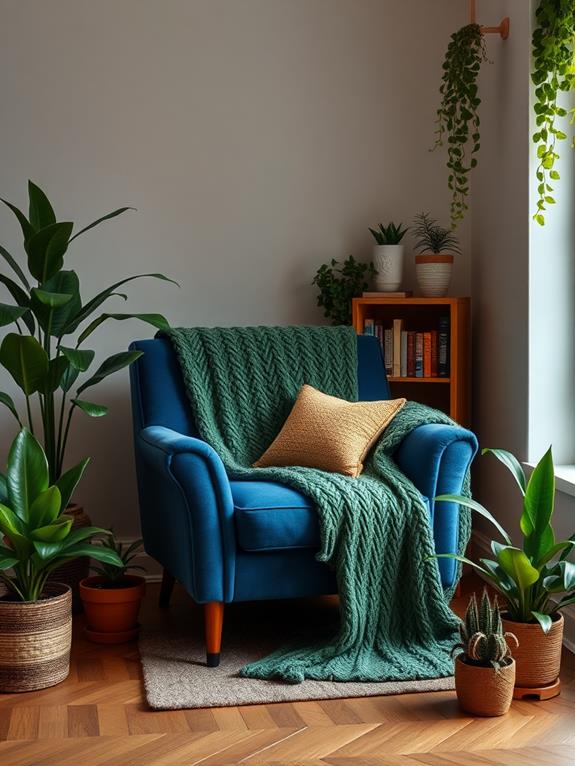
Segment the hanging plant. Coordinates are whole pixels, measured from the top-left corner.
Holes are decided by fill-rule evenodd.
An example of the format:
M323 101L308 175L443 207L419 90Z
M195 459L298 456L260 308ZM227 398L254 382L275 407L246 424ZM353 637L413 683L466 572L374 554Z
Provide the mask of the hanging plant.
M537 147L538 166L536 171L538 196L537 207L534 218L540 225L544 225L547 206L555 203L551 181L558 181L560 177L559 171L554 168L558 157L557 142L567 139L567 134L557 127L558 123L570 113L572 125L575 120L575 109L566 109L558 104L559 93L575 91L574 43L575 39L575 0L541 0L536 11L537 26L533 33L532 40L533 67L532 80L535 86L535 102L534 107L537 129L532 138Z
M478 95L477 80L482 62L487 60L485 42L479 25L474 23L465 26L453 34L449 43L443 65L442 83L440 87L441 103L437 111L437 124L435 148L447 144L448 186L452 194L450 213L452 229L456 227L459 221L463 219L468 208L467 199L469 192L469 173L477 164L476 155L480 147L480 120L478 111L481 101Z

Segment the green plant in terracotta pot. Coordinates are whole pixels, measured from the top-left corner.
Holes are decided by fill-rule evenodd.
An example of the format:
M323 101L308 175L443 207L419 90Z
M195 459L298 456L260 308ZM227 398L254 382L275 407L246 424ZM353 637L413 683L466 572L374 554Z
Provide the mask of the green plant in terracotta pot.
M68 675L71 634L71 590L66 584L48 582L50 574L63 564L84 556L90 556L107 565L119 565L121 561L115 551L90 544L91 538L107 532L97 527L72 528L73 519L66 511L69 499L82 476L89 461L85 460L62 474L54 484L50 482L48 461L39 441L26 429L22 429L11 446L8 458L6 474L0 474L0 575L0 692L27 691L57 684Z
M415 217L412 229L415 237L415 248L417 252L415 257L416 269L416 275L421 294L425 297L444 297L447 293L451 278L454 256L461 253L458 239L453 231L442 226L428 213L422 212Z
M456 502L471 509L490 521L498 531L503 542L491 541L493 559L481 558L478 564L464 557L450 554L437 554L438 557L455 558L473 567L504 597L507 604L503 622L504 629L516 635L520 645L514 654L517 665L516 684L519 688L534 690L542 698L555 695L559 691L558 678L560 669L563 628L562 609L575 603L575 564L567 560L575 547L575 534L569 538L557 541L552 525L555 495L555 483L552 451L550 447L534 469L528 481L520 462L509 451L498 449L483 449L482 454L491 453L509 469L521 493L523 505L519 526L522 537L521 547L514 545L509 534L489 511L475 500L458 495L442 495L435 499Z
M84 579L80 583L80 594L84 607L87 625L85 631L88 638L98 643L115 644L131 640L138 635L138 616L142 598L145 592L145 579L140 576L128 574L130 570L145 570L140 566L132 563L142 548L143 540L137 540L128 545L117 541L110 530L106 539L101 542L101 549L112 551L116 556L116 562L106 562L91 568L98 574Z

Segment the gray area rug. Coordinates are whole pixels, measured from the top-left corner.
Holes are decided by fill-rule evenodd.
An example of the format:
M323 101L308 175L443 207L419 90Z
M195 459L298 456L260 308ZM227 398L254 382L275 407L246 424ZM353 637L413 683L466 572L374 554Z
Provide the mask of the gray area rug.
M333 599L309 601L284 601L269 603L231 605L226 607L221 665L217 668L208 668L205 664L202 611L200 607L179 608L161 628L144 627L139 642L147 702L154 709L173 709L245 705L307 700L386 695L449 690L454 688L453 677L422 681L367 683L346 683L307 681L297 685L239 677L239 671L242 666L271 652L281 645L307 643L317 640L321 634L335 629L337 625L337 605Z

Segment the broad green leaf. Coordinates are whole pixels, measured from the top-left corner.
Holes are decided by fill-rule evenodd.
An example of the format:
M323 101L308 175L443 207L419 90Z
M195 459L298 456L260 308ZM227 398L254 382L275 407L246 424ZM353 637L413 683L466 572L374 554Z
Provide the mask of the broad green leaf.
M61 542L66 538L70 531L73 521L70 517L62 517L53 523L33 530L30 534L31 540L39 542Z
M74 529L72 530L66 539L62 544L62 550L75 546L79 543L94 537L94 536L103 534L106 531L98 527L91 526L89 527L85 527Z
M127 351L115 354L111 356L102 363L94 375L81 385L77 390L77 395L86 389L97 384L110 375L128 366L138 359L144 353L140 351Z
M504 529L487 509L476 501L470 498L460 495L441 495L434 498L435 501L444 501L457 503L473 510L491 522L498 530L508 545L512 544L510 537Z
M13 400L8 394L4 392L0 392L0 403L7 407L13 415L22 428L22 424L17 411Z
M517 548L510 546L506 546L499 551L497 558L502 568L506 573L517 585L520 591L524 591L539 580L539 571L533 566L524 552Z
M48 488L48 466L46 457L40 445L33 435L27 429L22 429L11 446L7 463L7 481L10 504L16 514L24 523L28 523L28 517L30 506L37 497Z
M552 570L552 574L544 579L543 584L546 589L551 593L568 592L575 591L575 564L561 560Z
M0 283L4 284L18 305L22 307L30 308L30 300L28 295L11 279L0 273ZM35 331L35 323L32 314L28 311L22 318L32 336Z
M0 245L0 254L9 265L18 277L27 290L30 290L30 285L26 276L16 260L6 249L4 246Z
M118 209L101 217L79 231L71 237L70 242L82 234L95 227L104 221L109 220L120 215L129 210L135 210L137 209L132 207L129 206Z
M2 535L7 537L11 545L19 557L26 556L30 552L31 546L25 534L25 526L12 510L4 504L0 504L0 531Z
M90 461L90 458L86 458L78 464L61 475L56 484L61 494L61 507L65 509L68 505L76 487L82 477L85 470Z
M39 230L48 226L56 222L56 217L52 206L44 192L35 184L29 180L28 183L29 205L29 219L30 223L35 230Z
M443 554L435 554L430 558L445 558L460 561L460 562L468 565L481 572L487 576L491 577L490 572L471 560L457 554L441 553Z
M48 292L39 288L33 288L31 292L32 298L44 305L53 308L59 308L70 302L74 296L71 294L64 293Z
M537 464L531 475L527 487L524 500L524 510L521 519L521 528L530 530L525 537L524 549L531 558L538 561L554 543L554 538L549 523L554 509L555 481L551 447Z
M71 400L78 408L91 417L101 417L106 415L108 411L108 407L83 400L75 398Z
M8 495L7 482L6 478L4 474L0 473L0 504L5 504L8 500Z
M6 200L0 198L0 201L4 203L15 215L21 227L24 238L25 247L33 235L35 230L26 217L16 206Z
M46 377L48 373L49 362L47 354L35 338L30 336L21 336L11 332L4 339L0 347L0 362L10 373L25 395L29 395L39 390L43 390Z
M44 392L48 394L54 392L61 384L63 378L69 367L69 361L63 356L59 356L50 360L48 373L46 377Z
M66 324L81 310L81 301L77 274L73 271L61 270L42 285L42 292L54 295L68 295L72 297L59 305L49 306L33 298L34 308L39 323L45 331L49 331L52 336L61 337L65 332ZM48 305L51 299L46 298Z
M8 304L0 303L0 327L9 325L14 323L24 315L29 310L25 307L15 306Z
M15 558L11 558L6 556L2 554L2 549L0 549L0 570L4 571L13 567L20 563L19 559ZM13 551L11 551L12 557L13 555ZM9 548L5 550L10 550Z
M28 526L33 529L39 528L54 523L61 511L61 494L57 486L51 486L37 497L30 506Z
M525 494L527 483L525 473L522 466L512 453L502 449L496 449L484 448L481 452L482 455L489 453L495 457L504 465L505 465L512 474L520 489L523 495Z
M63 263L63 257L67 250L70 236L73 226L73 222L58 222L41 229L30 238L27 248L28 256L28 267L30 272L40 283L44 283L62 269Z
M560 560L566 559L575 545L575 536L571 539L561 541L551 546L545 553L536 563L537 568L540 569L558 554L561 553Z
M535 611L531 611L532 617L536 619L539 623L544 633L547 634L552 626L552 619L549 615L545 614Z
M90 555L94 560L113 565L123 567L123 562L116 552L110 549L96 545L92 547Z
M69 366L61 381L60 386L63 391L68 392L74 384L81 371L71 366Z
M167 330L171 327L163 315L159 314L131 314L127 313L117 314L103 313L89 324L80 335L78 339L78 346L96 329L104 322L109 319L119 320L120 321L128 319L136 319L142 321L162 330Z
M79 371L86 371L89 367L94 359L95 353L93 350L82 350L64 347L65 346L60 346L60 351L68 360L73 367Z

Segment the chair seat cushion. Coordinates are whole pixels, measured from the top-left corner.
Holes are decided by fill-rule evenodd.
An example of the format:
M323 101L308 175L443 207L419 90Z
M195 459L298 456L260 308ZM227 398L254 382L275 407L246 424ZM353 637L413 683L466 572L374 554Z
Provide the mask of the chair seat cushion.
M320 548L320 536L318 516L313 502L301 493L287 486L274 482L252 481L231 481L237 539L239 547L245 551L252 552L305 548ZM427 505L429 500L423 498Z

